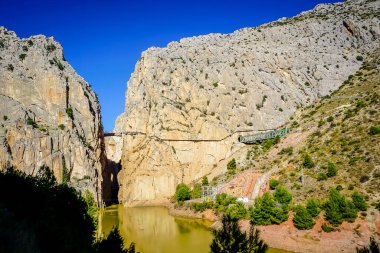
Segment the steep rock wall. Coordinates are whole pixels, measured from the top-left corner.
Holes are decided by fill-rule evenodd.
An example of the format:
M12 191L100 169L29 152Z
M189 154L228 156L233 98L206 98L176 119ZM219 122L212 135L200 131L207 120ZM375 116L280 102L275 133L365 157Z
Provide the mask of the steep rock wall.
M62 48L53 38L40 35L24 39L19 39L15 33L0 26L0 151L0 170L11 166L32 175L36 175L40 167L45 165L52 169L59 182L67 182L80 191L89 190L99 203L106 192L101 192L107 182L107 174L105 170L105 157L103 139L103 130L101 121L100 108L96 95L86 81L76 73L74 69L64 59Z
M348 76L354 73L362 65L361 58L371 51L379 44L379 1L347 1L338 4L320 5L293 18L286 18L254 28L245 28L230 34L214 34L183 39L178 42L173 42L164 48L151 48L143 53L128 83L125 111L116 121L115 132L139 132L134 135L122 135L122 169L119 175L120 190L119 199L128 204L140 204L166 200L174 193L176 185L181 182L190 183L198 180L205 175L212 177L225 171L225 164L242 145L236 140L243 130L253 132L259 130L276 128L284 124L299 106L307 105L337 89ZM183 140L209 140L199 142Z

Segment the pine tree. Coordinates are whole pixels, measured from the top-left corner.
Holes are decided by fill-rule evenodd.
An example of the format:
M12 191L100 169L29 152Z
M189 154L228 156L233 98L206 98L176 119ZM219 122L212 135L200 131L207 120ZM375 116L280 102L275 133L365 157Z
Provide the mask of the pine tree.
M291 202L292 198L292 195L284 186L280 185L279 187L278 185L274 193L274 195L275 199L281 204L287 205Z
M259 237L259 232L254 228L251 223L250 232L248 236L240 230L237 219L234 219L227 215L222 216L222 229L218 230L213 230L214 238L210 247L212 253L261 253L266 252L267 246Z
M298 229L302 229L302 230L306 229L310 229L314 226L315 222L312 217L310 213L308 212L306 208L300 205L295 207L295 214L293 220L294 224Z
M366 211L367 209L367 205L364 199L363 195L355 191L354 193L353 191L352 198L353 202L356 208L362 211Z
M257 197L255 200L254 208L252 209L250 214L252 222L255 224L260 225L268 225L272 224L272 219L273 221L272 215L275 209L275 202L273 198L268 191L261 197Z
M340 194L338 190L332 188L329 192L329 198L327 203L326 204L325 209L326 213L325 214L326 218L330 223L334 225L338 225L340 224L345 220L351 222L352 222L356 219L357 215L357 210L353 202L349 200L348 200L343 196Z
M308 212L309 212L312 217L315 217L319 215L320 211L320 209L319 209L317 201L313 198L310 198L307 202L307 203L306 207Z

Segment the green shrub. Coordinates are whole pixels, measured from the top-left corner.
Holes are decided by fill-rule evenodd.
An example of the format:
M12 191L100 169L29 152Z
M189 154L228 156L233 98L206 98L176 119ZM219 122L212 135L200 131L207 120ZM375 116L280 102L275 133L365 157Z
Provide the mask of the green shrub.
M306 153L306 155L305 153L303 157L303 161L302 165L306 168L310 168L314 167L314 163L311 156L310 155Z
M289 148L284 148L278 153L281 155L285 154L289 155L293 154L293 147L287 147Z
M196 211L197 212L202 212L206 210L207 209L212 209L213 205L213 203L209 201L204 201L199 203L195 202L190 204L190 208Z
M234 157L233 159L228 162L227 166L227 170L229 174L235 174L236 172L236 161Z
M327 180L328 176L324 173L319 173L317 179L318 181L322 181Z
M323 223L321 227L324 232L329 233L335 230L333 229L335 228L330 227L328 224L324 223Z
M372 135L376 135L380 133L380 126L371 126L369 130L369 134Z
M202 179L202 185L204 186L208 186L209 184L207 176L204 176Z
M329 177L333 177L337 175L337 169L335 165L336 164L334 164L330 162L327 165L327 171L326 175Z
M4 115L3 118L4 121L7 121L8 120L8 116Z
M315 222L310 214L305 207L299 205L295 207L295 214L293 220L295 227L302 230L309 229L311 229L315 224Z
M31 118L29 116L27 119L27 124L33 127L34 128L38 127L37 126L36 122Z
M275 191L274 194L274 198L281 204L288 205L291 201L292 199L292 195L284 186L280 185L278 186L277 186Z
M317 200L313 198L310 198L307 202L306 208L308 212L309 212L312 217L317 217L319 215L320 211L320 210Z
M269 183L270 189L272 190L277 189L275 188L279 185L279 181L275 179L271 179Z
M177 202L182 202L190 199L191 193L189 188L186 184L182 183L178 185L177 184L175 196Z
M28 55L24 54L20 54L19 57L19 58L22 62L26 57Z
M193 188L193 190L191 192L191 198L194 199L201 198L202 196L202 190L200 185L198 184L196 184Z
M32 40L28 40L28 44L29 46L33 46L33 44L34 44Z
M7 70L13 72L14 68L15 67L11 64L8 64L7 66Z
M47 46L45 47L48 52L54 52L52 51L56 50L56 46L53 44L47 44L49 45L45 45Z
M241 219L246 218L247 214L247 211L244 206L241 202L239 202L237 203L232 205L228 207L225 213L231 217L231 218L236 219Z
M331 122L335 119L334 118L333 116L329 116L327 119L327 122Z
M72 121L74 119L73 110L71 107L68 107L66 110L66 112L70 119L71 117Z
M364 57L363 59L363 56L359 55L357 57L356 55L356 60L361 61L363 61Z
M335 189L330 189L329 193L329 197L327 202L325 206L325 214L326 218L330 223L334 225L338 225L342 223L344 221L354 222L357 216L357 210L353 202L347 199L339 193L339 191Z
M355 191L355 192L352 193L352 199L355 206L358 210L362 211L366 211L367 209L367 205L363 196L363 195Z
M362 175L359 180L362 184L363 183L367 182L370 178L368 175Z
M223 213L225 213L229 205L234 204L238 203L237 202L235 197L229 196L225 193L221 193L223 194L217 194L214 201L213 208L216 212Z
M66 129L65 128L65 125L61 124L57 126L59 127L58 128L62 130Z

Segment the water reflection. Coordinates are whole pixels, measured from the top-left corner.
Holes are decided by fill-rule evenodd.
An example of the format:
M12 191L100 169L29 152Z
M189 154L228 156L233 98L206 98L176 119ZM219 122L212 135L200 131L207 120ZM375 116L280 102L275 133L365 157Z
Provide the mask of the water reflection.
M167 209L160 207L125 208L121 206L115 205L102 210L99 220L98 234L108 235L108 234L114 226L119 226L122 235L129 246L129 242L135 242L137 251L141 253L206 253L210 250L209 246L212 240L212 234L210 230L211 222L194 219L189 219L175 218L169 215ZM286 253L286 251L275 249L269 249L267 253Z
M169 215L167 209L159 207L123 208L122 206L114 206L103 211L99 221L100 230L104 235L108 234L112 227L118 225L123 236L128 244L132 241L136 243L136 249L142 253L176 253L181 252L186 253L201 252L209 252L209 246L212 240L212 235L209 228L210 222L199 220L175 218Z

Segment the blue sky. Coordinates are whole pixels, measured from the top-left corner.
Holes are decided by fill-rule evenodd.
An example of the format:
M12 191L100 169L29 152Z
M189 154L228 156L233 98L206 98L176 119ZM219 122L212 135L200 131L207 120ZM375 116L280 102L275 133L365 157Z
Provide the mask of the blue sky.
M63 45L65 57L76 70L81 75L90 83L99 97L102 109L103 124L106 130L113 130L115 118L124 111L126 85L138 59L143 51L152 46L165 47L169 42L186 37L211 33L230 33L239 28L256 26L283 17L289 17L312 8L319 3L328 3L339 2L332 0L304 0L290 1L268 0L264 1L248 0L192 0L172 1L126 0L122 1L110 0L63 0L59 1L51 0L2 0L0 20L0 24L8 29L13 30L21 37L28 37L32 35L41 34L52 36Z

